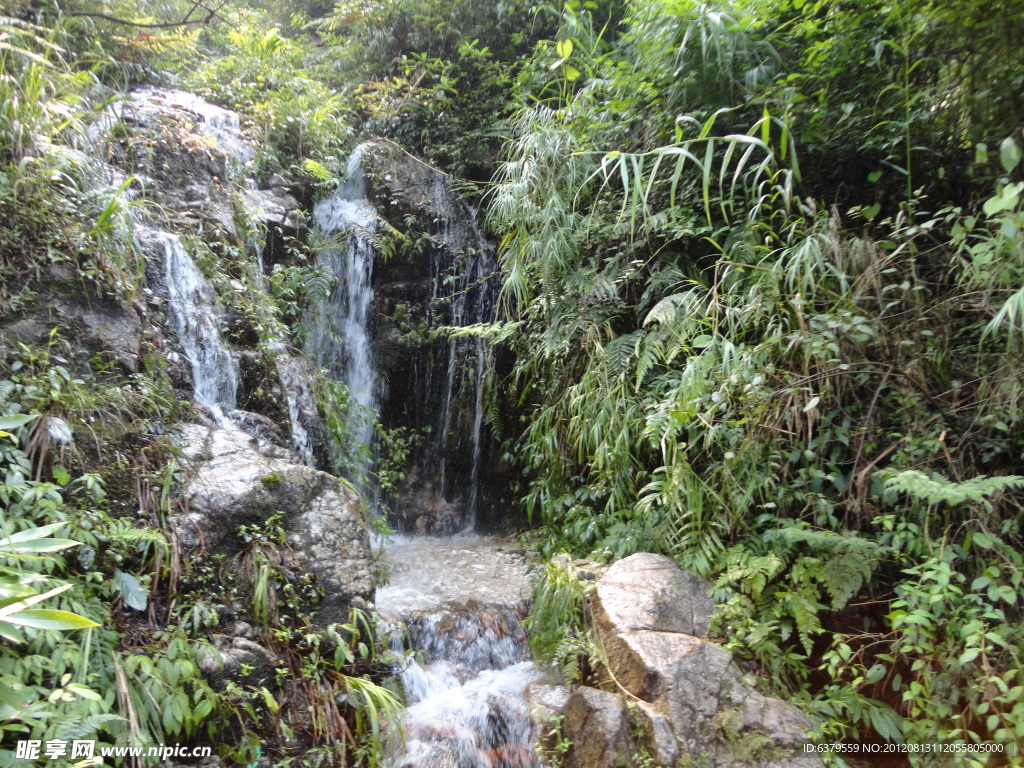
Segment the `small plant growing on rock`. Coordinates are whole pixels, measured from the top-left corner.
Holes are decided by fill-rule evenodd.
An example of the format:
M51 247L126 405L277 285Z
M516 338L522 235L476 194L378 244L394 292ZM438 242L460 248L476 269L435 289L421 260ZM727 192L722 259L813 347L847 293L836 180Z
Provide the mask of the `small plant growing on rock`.
M573 745L573 741L564 735L563 730L565 715L551 715L544 720L541 726L542 734L538 740L537 751L545 768L555 768L561 765L566 755Z

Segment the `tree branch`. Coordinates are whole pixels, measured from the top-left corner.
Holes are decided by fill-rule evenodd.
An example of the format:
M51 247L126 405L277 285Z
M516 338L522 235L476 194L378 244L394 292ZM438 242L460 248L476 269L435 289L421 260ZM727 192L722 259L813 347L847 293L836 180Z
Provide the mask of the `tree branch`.
M224 0L214 9L201 4L201 0L195 0L186 14L181 20L169 22L149 23L136 22L118 18L99 12L66 12L65 16L95 18L130 27L154 29L161 28L169 28L199 24L208 24L217 16L219 11L227 4L228 0ZM204 17L192 19L193 14L200 8L208 12Z

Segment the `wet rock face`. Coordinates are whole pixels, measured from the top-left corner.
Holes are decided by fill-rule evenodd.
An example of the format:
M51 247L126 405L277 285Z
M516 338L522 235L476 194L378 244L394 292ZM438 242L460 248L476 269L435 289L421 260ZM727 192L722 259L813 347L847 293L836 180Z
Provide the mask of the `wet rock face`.
M142 193L161 207L160 219L147 220L145 212L139 212L134 230L146 260L145 309L162 348L174 386L199 404L200 419L205 406L218 406L223 415L204 409L224 427L233 408L244 412L236 425L286 450L296 450L305 463L323 468L329 467L324 426L311 399L307 373L295 373L302 365L272 360L257 348L273 340L262 338L253 319L238 311L216 291L195 261L198 253L219 261L214 268L222 273L262 266L281 258L282 243L301 229L300 203L291 195L286 179L272 178L267 189L257 189L252 173L253 145L242 135L238 116L186 92L148 88L130 93L109 108L93 128L93 138L109 150L111 160L124 173L134 176L132 194ZM108 345L120 361L133 355L133 350L111 340ZM264 287L231 280L231 290L239 293ZM188 340L188 328L204 337ZM275 426L260 423L260 416L273 419ZM203 377L213 388L200 387L199 379ZM293 385L297 398L285 390ZM214 367L225 374L209 374ZM291 374L285 383L284 368Z
M221 235L235 240L234 201L233 186L229 182L233 176L239 176L252 157L252 151L239 130L238 117L187 92L147 88L135 91L111 107L95 129L96 135L106 134L112 138L111 161L134 177L133 187L142 190L147 198L183 216L215 226Z
M661 765L673 765L680 755L703 761L714 768L766 767L777 768L820 768L820 761L801 752L811 724L796 706L762 695L745 679L727 651L699 637L706 632L714 605L709 596L711 585L679 568L668 558L643 552L616 562L597 580L593 598L594 624L606 653L608 671L629 696L640 739L631 748L641 747ZM589 768L609 768L619 764L610 758L626 747L613 727L606 740L600 743L591 723L612 719L614 725L618 707L626 708L627 698L616 694L577 696L573 718L566 713L566 737L585 743ZM621 700L620 704L611 701L608 696Z
M389 226L378 229L386 241L396 231L388 256L377 255L373 264L373 301L369 323L372 357L381 388L378 404L384 428L407 427L418 440L404 469L407 479L392 506L401 530L429 534L459 531L474 520L486 530L508 515L508 505L500 503L507 484L487 429L483 425L480 391L485 370L483 345L470 337L454 341L432 335L441 326L462 326L491 321L499 281L493 248L476 227L474 210L452 189L445 175L385 142L363 144L362 165L366 177L367 197Z
M229 681L246 686L273 686L275 672L276 654L263 646L243 637L220 634L213 637L216 653L209 653L203 656L200 665L201 674L215 689L222 690Z
M129 374L138 372L142 350L143 326L139 312L123 300L108 296L99 297L82 292L80 281L60 281L34 287L38 294L26 316L0 324L0 358L7 358L20 344L31 345L45 343L50 331L59 325L65 329L64 335L75 340L74 352L82 364L108 366L120 373Z
M78 332L76 336L80 347L113 362L122 372L131 373L138 370L143 331L140 317L134 309L122 300L110 298L100 300L88 299L77 300L66 298L56 301L56 308L64 323L73 325Z
M325 623L347 620L349 606L364 606L372 599L373 569L368 534L355 493L339 479L284 458L275 457L260 451L256 440L244 432L189 425L182 427L184 451L194 462L194 472L184 491L190 513L172 519L179 541L187 551L233 555L244 547L236 533L239 526L259 524L275 513L281 511L292 554L292 568L314 574L324 589L324 597L318 608L317 619Z
M450 535L464 529L466 524L465 505L461 503L452 503L439 494L437 486L432 480L423 477L423 469L420 465L409 469L406 473L407 480L403 483L401 496L394 502L395 511L401 522L403 532L419 535Z
M572 743L566 754L564 764L567 768L597 768L601 766L618 766L627 764L632 750L630 743L630 730L625 699L619 695L581 686L572 693L564 710L565 719L564 726L566 733L571 734Z

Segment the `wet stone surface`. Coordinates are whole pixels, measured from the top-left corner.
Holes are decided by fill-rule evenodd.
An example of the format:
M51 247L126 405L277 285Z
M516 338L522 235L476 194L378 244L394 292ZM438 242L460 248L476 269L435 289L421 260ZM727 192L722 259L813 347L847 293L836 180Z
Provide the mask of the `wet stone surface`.
M475 605L481 607L518 607L529 599L530 560L517 544L479 535L467 534L453 537L419 537L396 536L386 550L379 564L388 573L388 584L377 589L376 606L381 616L397 616L417 612L436 610L443 605Z

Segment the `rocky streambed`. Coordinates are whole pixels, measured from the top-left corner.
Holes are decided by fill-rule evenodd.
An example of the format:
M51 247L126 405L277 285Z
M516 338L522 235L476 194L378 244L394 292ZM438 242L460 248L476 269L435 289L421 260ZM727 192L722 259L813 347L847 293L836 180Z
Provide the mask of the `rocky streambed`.
M399 537L381 556L390 582L377 590L376 603L397 652L416 651L399 671L409 706L405 719L406 740L391 763L394 768L513 768L541 765L540 753L559 754L562 768L616 768L620 766L702 766L709 768L820 768L819 759L802 753L811 723L795 706L757 691L756 680L743 673L726 650L704 639L714 607L709 584L659 555L640 553L608 566L556 557L556 565L569 571L589 592L593 634L600 657L597 676L604 679L600 688L585 685L561 686L529 657L522 623L529 595L530 557L516 546L487 537L464 535L455 537ZM552 733L560 744L549 744Z
M393 768L425 768L435 766L478 768L532 767L540 765L533 749L539 728L527 690L543 682L546 673L529 659L522 620L527 610L529 569L522 549L496 539L467 534L450 537L399 537L384 551L380 564L387 571L388 585L377 589L376 604L384 631L390 634L393 651L406 655L399 671L408 706L403 723L404 737L390 763Z

